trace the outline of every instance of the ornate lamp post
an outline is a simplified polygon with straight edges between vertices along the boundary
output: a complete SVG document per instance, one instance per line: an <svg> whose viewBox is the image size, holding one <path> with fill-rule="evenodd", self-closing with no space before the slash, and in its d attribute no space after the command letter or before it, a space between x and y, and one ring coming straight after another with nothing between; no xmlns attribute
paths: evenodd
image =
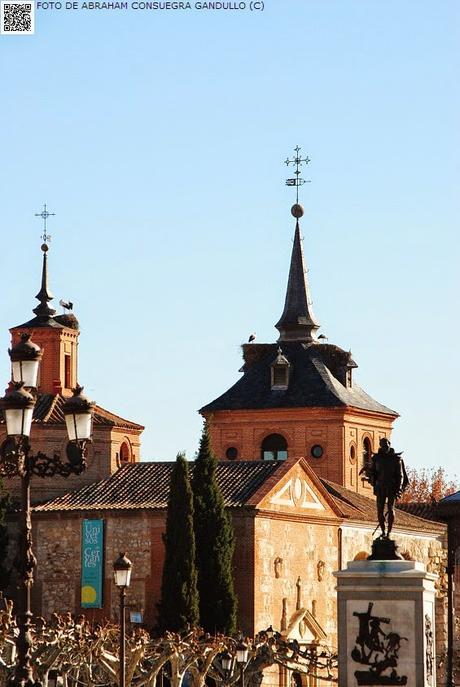
<svg viewBox="0 0 460 687"><path fill-rule="evenodd" d="M219 655L220 662L217 664L219 671L223 678L222 685L229 685L229 679L231 675L233 663L233 657L231 653L227 650Z"/></svg>
<svg viewBox="0 0 460 687"><path fill-rule="evenodd" d="M120 553L113 565L115 585L120 589L120 626L119 671L119 683L120 687L125 687L125 636L126 632L125 617L125 606L126 590L130 584L132 566L131 562L124 553Z"/></svg>
<svg viewBox="0 0 460 687"><path fill-rule="evenodd" d="M244 671L248 658L249 650L247 645L241 640L236 647L236 656L237 662L240 667L240 687L244 687Z"/></svg>
<svg viewBox="0 0 460 687"><path fill-rule="evenodd" d="M0 448L0 474L9 477L19 477L21 482L20 543L18 571L19 585L17 622L18 626L17 647L17 662L14 675L8 683L8 687L35 687L31 662L31 647L30 625L32 616L30 608L30 596L36 562L32 549L32 537L30 495L30 482L32 475L51 477L57 474L66 477L83 472L86 467L86 447L91 438L91 418L93 406L82 394L82 387L76 387L73 396L66 401L63 408L69 435L67 450L68 462L62 462L59 455L48 456L42 452L32 453L29 438L36 399L36 387L39 363L42 355L40 348L30 340L30 334L23 334L20 341L9 352L12 364L12 386L0 400L0 407L5 418L7 437ZM71 423L74 428L73 432L68 429Z"/></svg>

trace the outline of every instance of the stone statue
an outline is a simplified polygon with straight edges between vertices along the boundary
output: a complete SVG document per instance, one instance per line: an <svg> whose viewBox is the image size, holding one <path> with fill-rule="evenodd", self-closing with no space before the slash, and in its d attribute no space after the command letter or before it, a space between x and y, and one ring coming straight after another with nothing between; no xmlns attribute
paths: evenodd
<svg viewBox="0 0 460 687"><path fill-rule="evenodd" d="M377 499L377 513L382 538L389 538L394 522L394 502L404 491L408 485L408 479L401 453L396 453L387 438L383 437L380 441L380 446L378 452L372 455L371 462L361 469L360 474L364 473L368 482L372 485ZM387 508L387 524L385 520L385 504Z"/></svg>

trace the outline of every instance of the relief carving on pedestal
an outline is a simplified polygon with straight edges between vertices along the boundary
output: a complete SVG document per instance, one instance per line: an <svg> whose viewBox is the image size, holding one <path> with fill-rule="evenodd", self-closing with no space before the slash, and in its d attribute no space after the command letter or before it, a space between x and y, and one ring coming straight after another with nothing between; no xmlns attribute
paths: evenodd
<svg viewBox="0 0 460 687"><path fill-rule="evenodd" d="M428 682L432 683L433 671L433 658L434 650L433 635L431 617L427 614L425 614L425 628L426 650L426 677Z"/></svg>
<svg viewBox="0 0 460 687"><path fill-rule="evenodd" d="M369 602L367 611L359 612L353 612L353 616L357 617L359 622L358 634L355 640L355 646L351 652L351 657L353 661L362 665L366 670L356 670L354 674L358 685L407 685L407 676L398 674L397 670L399 658L399 652L402 642L408 642L407 638L401 636L396 632L385 632L381 626L391 625L391 619L387 617L380 617L372 614L373 602Z"/></svg>

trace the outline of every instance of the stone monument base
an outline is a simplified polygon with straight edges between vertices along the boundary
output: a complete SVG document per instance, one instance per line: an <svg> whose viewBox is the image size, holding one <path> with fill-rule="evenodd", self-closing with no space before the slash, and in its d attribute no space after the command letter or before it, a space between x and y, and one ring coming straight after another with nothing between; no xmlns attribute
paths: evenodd
<svg viewBox="0 0 460 687"><path fill-rule="evenodd" d="M373 540L372 547L372 552L370 556L368 556L368 560L404 560L397 550L397 545L395 541L386 537L380 537Z"/></svg>
<svg viewBox="0 0 460 687"><path fill-rule="evenodd" d="M410 687L436 687L435 632L435 596L434 583L437 576L426 572L423 563L403 560L377 560L372 559L349 562L346 569L334 573L337 579L338 615L339 687L357 687L363 685L406 685Z"/></svg>

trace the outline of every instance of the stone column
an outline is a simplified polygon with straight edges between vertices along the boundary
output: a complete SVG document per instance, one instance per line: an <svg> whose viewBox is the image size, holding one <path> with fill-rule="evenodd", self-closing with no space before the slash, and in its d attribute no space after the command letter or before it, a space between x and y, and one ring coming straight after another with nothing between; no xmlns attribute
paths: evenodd
<svg viewBox="0 0 460 687"><path fill-rule="evenodd" d="M362 685L406 685L410 687L436 687L435 624L435 599L434 582L438 576L426 572L423 563L403 560L361 560L348 563L346 569L334 573L337 579L338 615L339 687L358 687Z"/></svg>

